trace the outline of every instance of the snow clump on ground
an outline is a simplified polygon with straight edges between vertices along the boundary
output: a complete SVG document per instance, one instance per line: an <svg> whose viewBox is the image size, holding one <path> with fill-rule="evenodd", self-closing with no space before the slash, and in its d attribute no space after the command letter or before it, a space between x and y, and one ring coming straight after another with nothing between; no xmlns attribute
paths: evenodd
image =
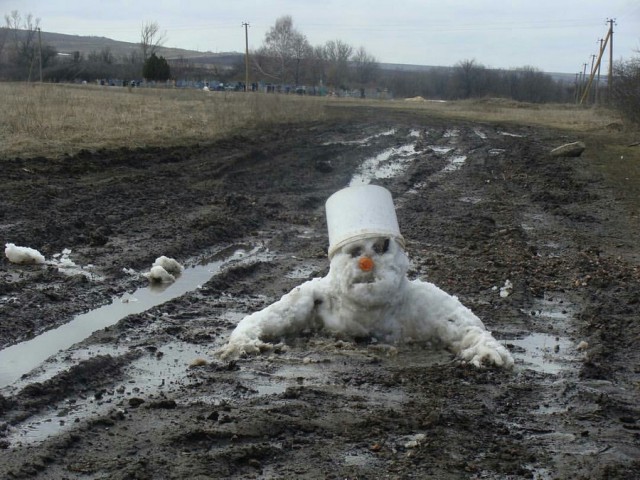
<svg viewBox="0 0 640 480"><path fill-rule="evenodd" d="M10 262L18 264L45 264L45 258L39 251L29 247L16 246L14 243L7 243L5 246L5 256Z"/></svg>
<svg viewBox="0 0 640 480"><path fill-rule="evenodd" d="M152 283L171 283L175 282L177 276L181 274L184 268L181 264L174 259L164 256L160 256L155 261L152 267L148 273L142 274Z"/></svg>

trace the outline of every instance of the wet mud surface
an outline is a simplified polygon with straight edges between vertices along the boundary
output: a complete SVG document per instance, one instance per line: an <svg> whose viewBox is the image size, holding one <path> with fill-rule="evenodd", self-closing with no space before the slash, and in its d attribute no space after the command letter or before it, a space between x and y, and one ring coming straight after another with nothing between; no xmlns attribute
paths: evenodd
<svg viewBox="0 0 640 480"><path fill-rule="evenodd" d="M157 149L82 152L75 157L4 160L0 188L0 236L3 241L38 249L47 259L46 265L16 265L0 259L0 377L0 478L139 479L269 478L636 479L640 470L640 342L637 214L618 202L621 193L592 167L589 149L578 159L550 159L550 149L578 138L535 128L456 122L362 109L331 121L249 132L211 145ZM516 357L515 370L477 369L460 363L437 346L338 340L313 333L285 340L274 351L225 363L212 356L244 315L268 305L295 286L328 271L324 200L351 182L377 183L391 189L412 264L410 275L431 281L461 298ZM150 292L143 274L160 254L175 258L188 268L171 288ZM60 326L94 322L99 308L111 305L105 320L77 338ZM20 370L19 363L37 352L47 359ZM47 334L61 344L50 351L36 342ZM170 293L184 281L185 291Z"/></svg>

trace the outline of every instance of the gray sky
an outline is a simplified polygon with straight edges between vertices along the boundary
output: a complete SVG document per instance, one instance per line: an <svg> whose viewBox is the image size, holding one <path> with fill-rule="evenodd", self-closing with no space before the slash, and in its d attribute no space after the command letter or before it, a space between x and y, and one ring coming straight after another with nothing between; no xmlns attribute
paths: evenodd
<svg viewBox="0 0 640 480"><path fill-rule="evenodd" d="M68 34L102 36L122 41L139 42L142 23L157 22L167 39L164 46L211 52L244 51L245 37L242 22L249 22L249 49L260 47L267 31L279 16L292 15L294 26L315 46L337 38L356 48L362 46L380 62L450 66L464 60L473 60L490 68L511 68L529 65L548 72L578 73L599 49L598 40L605 37L608 29L607 19L614 18L614 61L640 56L640 0L400 0L393 1L363 0L274 0L270 1L248 0L181 0L119 0L70 2L66 0L0 0L0 11L4 16L14 10L39 18L41 30Z"/></svg>

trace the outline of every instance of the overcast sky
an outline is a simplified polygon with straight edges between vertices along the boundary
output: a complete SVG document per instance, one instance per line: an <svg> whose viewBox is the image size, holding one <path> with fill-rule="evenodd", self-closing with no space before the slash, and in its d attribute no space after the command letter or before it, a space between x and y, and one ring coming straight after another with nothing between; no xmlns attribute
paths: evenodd
<svg viewBox="0 0 640 480"><path fill-rule="evenodd" d="M139 42L142 23L156 22L166 34L165 46L212 52L245 51L245 36L242 22L249 23L249 49L261 47L267 30L283 15L292 15L294 26L315 46L337 38L356 48L362 46L380 62L428 65L452 66L463 60L473 60L490 68L511 68L529 65L548 72L578 73L599 49L598 40L605 37L608 29L607 19L614 18L614 60L625 59L640 55L640 0L410 0L270 0L181 0L123 0L70 2L66 0L0 0L0 11L5 15L16 9L24 16L29 13L39 19L42 31L80 35L102 36L122 41Z"/></svg>

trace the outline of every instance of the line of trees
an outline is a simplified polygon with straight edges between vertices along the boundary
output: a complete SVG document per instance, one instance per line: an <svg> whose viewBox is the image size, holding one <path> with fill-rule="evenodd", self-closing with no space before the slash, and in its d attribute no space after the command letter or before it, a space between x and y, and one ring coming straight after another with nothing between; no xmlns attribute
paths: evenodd
<svg viewBox="0 0 640 480"><path fill-rule="evenodd" d="M422 72L381 69L377 59L362 47L356 49L341 40L331 40L320 46L311 46L305 35L294 27L292 16L279 17L266 34L262 47L251 53L252 63L252 77L265 82L298 85L323 85L338 90L354 90L375 87L392 91L394 95L403 97L418 96L443 99L462 99L487 96L502 96L529 102L554 102L571 101L574 86L555 81L551 76L529 66L507 71L489 69L473 60L463 60L453 68L434 68Z"/></svg>
<svg viewBox="0 0 640 480"><path fill-rule="evenodd" d="M542 103L547 102L573 102L575 85L554 80L550 75L544 73L533 67L527 66L512 70L501 70L489 69L473 60L463 60L451 68L435 67L424 73L390 71L382 72L381 76L385 79L384 83L397 95L406 97L419 95L428 98L452 100L487 97L502 97L524 102Z"/></svg>

